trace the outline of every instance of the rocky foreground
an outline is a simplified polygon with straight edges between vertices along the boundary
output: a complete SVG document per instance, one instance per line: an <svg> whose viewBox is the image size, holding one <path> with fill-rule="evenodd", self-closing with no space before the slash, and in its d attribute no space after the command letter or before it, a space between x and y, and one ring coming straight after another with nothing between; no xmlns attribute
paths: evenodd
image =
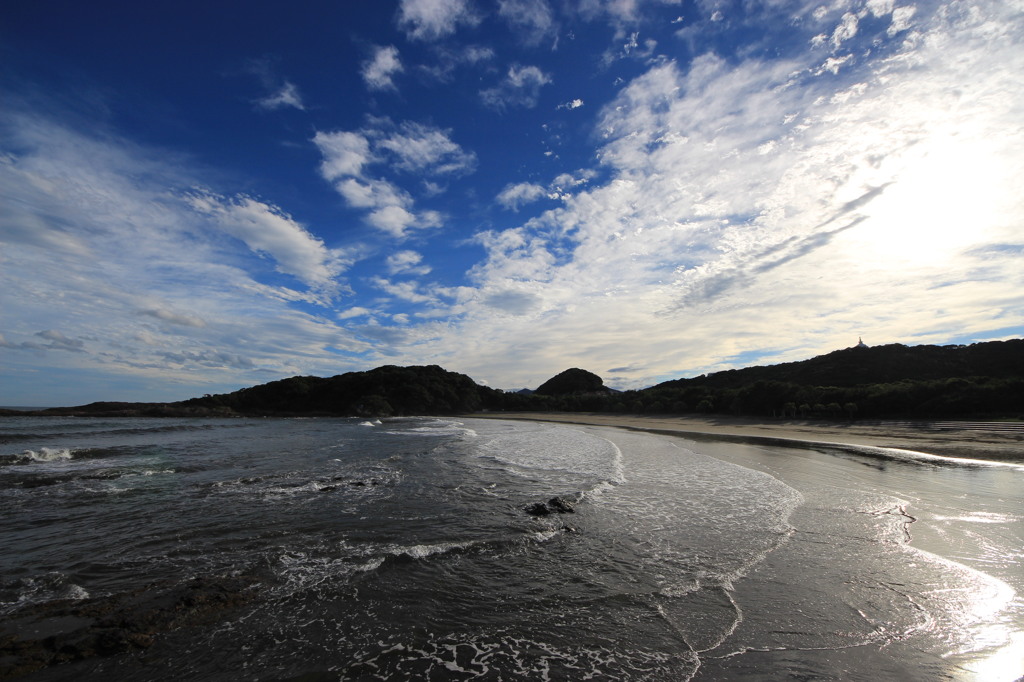
<svg viewBox="0 0 1024 682"><path fill-rule="evenodd" d="M228 612L256 599L261 582L253 576L224 576L218 577L194 578L183 583L166 582L154 583L135 591L97 598L53 601L28 607L12 614L0 622L0 679L16 678L52 665L147 649L153 645L155 636L181 628L201 626L221 619Z"/></svg>

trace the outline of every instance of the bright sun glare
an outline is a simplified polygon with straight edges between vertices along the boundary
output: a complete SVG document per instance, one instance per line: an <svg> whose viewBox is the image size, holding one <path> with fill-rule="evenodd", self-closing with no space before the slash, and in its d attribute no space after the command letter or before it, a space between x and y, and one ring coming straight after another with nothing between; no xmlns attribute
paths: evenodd
<svg viewBox="0 0 1024 682"><path fill-rule="evenodd" d="M1001 201L1010 191L1005 185L1008 176L998 153L989 142L962 139L951 135L922 141L896 161L900 167L891 171L892 182L883 193L862 209L868 219L856 229L854 239L862 242L862 253L871 254L871 260L881 266L926 266L943 267L971 246L990 240L1001 230L1004 213Z"/></svg>

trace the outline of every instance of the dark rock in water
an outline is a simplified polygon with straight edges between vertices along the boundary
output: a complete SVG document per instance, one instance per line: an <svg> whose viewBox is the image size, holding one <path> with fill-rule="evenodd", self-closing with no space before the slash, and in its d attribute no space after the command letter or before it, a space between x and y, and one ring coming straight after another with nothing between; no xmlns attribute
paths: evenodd
<svg viewBox="0 0 1024 682"><path fill-rule="evenodd" d="M527 514L534 516L545 516L554 513L575 513L574 504L564 498L556 496L550 499L547 503L539 502L529 506L525 510Z"/></svg>
<svg viewBox="0 0 1024 682"><path fill-rule="evenodd" d="M355 481L351 481L350 484L352 486L359 487L363 487L367 485L364 481L357 480Z"/></svg>
<svg viewBox="0 0 1024 682"><path fill-rule="evenodd" d="M76 601L60 600L30 606L8 615L0 625L0 679L24 675L55 664L145 649L153 644L155 635L181 628L211 623L222 617L223 612L243 605L256 598L259 579L250 576L198 577L183 583L161 582L131 592Z"/></svg>
<svg viewBox="0 0 1024 682"><path fill-rule="evenodd" d="M559 513L575 513L574 504L571 502L561 497L554 497L548 501L547 506L553 511Z"/></svg>
<svg viewBox="0 0 1024 682"><path fill-rule="evenodd" d="M526 513L533 516L545 516L551 514L551 511L545 503L539 502L530 506L525 509Z"/></svg>

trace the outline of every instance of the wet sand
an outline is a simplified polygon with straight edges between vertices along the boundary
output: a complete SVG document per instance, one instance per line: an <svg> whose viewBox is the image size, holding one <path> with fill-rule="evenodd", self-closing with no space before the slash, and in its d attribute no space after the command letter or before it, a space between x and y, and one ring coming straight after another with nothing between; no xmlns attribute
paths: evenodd
<svg viewBox="0 0 1024 682"><path fill-rule="evenodd" d="M566 413L496 412L467 415L476 418L508 419L556 422L616 427L722 441L751 442L762 441L781 445L820 444L899 449L947 457L1019 462L1024 464L1024 422L879 421L759 420L721 416L627 415L599 413Z"/></svg>

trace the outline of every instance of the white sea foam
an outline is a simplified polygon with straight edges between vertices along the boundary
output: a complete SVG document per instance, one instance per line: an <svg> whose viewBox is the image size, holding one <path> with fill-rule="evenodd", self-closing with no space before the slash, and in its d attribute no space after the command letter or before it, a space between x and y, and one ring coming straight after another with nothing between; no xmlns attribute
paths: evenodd
<svg viewBox="0 0 1024 682"><path fill-rule="evenodd" d="M532 534L534 539L539 542L546 542L556 536L562 531L558 530L547 530L545 531L538 531Z"/></svg>
<svg viewBox="0 0 1024 682"><path fill-rule="evenodd" d="M394 556L407 556L414 559L423 559L435 555L468 548L478 543L471 541L466 541L464 542L446 542L431 544L421 544L410 546L393 548L388 552Z"/></svg>
<svg viewBox="0 0 1024 682"><path fill-rule="evenodd" d="M511 466L510 473L518 473L522 470L534 471L538 470L561 471L591 476L615 484L624 482L625 478L621 452L615 444L606 439L578 429L547 425L533 429L516 429L496 435L480 446L480 455Z"/></svg>
<svg viewBox="0 0 1024 682"><path fill-rule="evenodd" d="M466 427L463 422L452 420L436 419L428 422L426 424L399 431L389 431L388 433L394 435L407 435L411 434L437 436L460 436L466 438L475 438L479 435L472 429Z"/></svg>
<svg viewBox="0 0 1024 682"><path fill-rule="evenodd" d="M55 448L41 447L38 451L30 450L25 450L21 456L26 459L37 462L51 462L65 460L69 460L73 458L73 450L66 448Z"/></svg>

